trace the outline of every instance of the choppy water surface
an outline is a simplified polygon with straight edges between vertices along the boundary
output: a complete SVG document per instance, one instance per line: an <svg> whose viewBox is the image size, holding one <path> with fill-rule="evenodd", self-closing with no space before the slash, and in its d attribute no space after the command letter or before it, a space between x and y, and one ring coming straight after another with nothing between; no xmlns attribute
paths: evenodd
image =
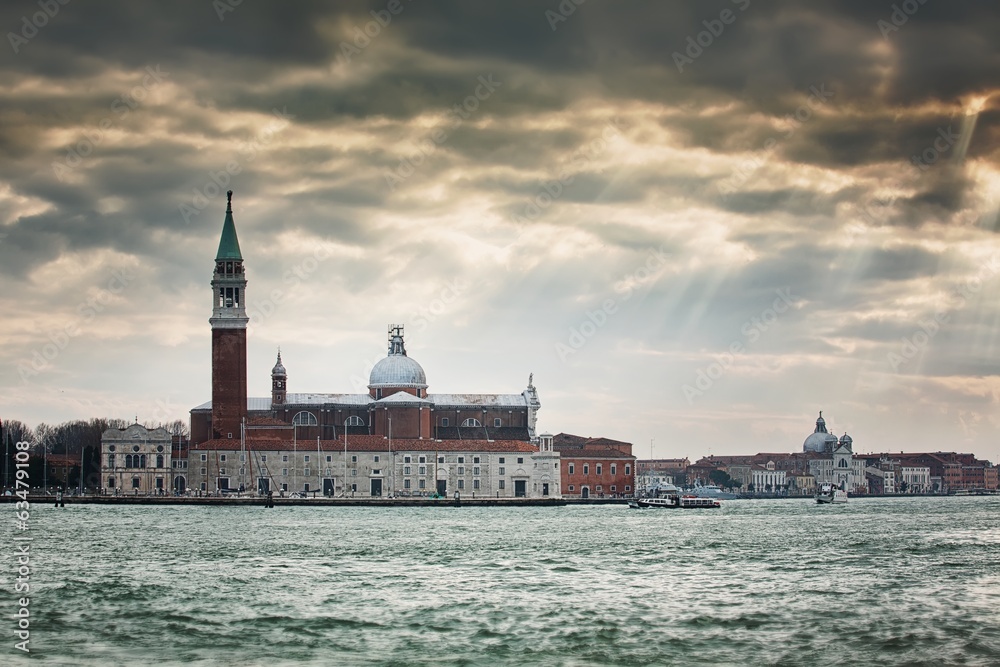
<svg viewBox="0 0 1000 667"><path fill-rule="evenodd" d="M625 506L579 506L556 508L361 508L101 507L33 508L32 656L49 664L440 665L890 664L1000 664L1000 498L852 499L847 506L819 506L807 500L727 502L721 511L628 510ZM12 655L14 625L7 612L3 660ZM5 584L5 609L14 595Z"/></svg>

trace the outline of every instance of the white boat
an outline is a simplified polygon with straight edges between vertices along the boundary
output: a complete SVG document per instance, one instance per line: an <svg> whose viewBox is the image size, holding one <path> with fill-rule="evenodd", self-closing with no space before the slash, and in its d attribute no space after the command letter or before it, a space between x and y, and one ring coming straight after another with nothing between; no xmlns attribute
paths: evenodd
<svg viewBox="0 0 1000 667"><path fill-rule="evenodd" d="M836 487L828 483L822 485L815 496L816 502L820 504L842 504L847 502L848 498L847 492Z"/></svg>
<svg viewBox="0 0 1000 667"><path fill-rule="evenodd" d="M629 499L628 504L631 509L702 509L721 508L721 503L715 498L703 498L692 495L680 495L676 487L670 486L655 489L653 495L643 498Z"/></svg>
<svg viewBox="0 0 1000 667"><path fill-rule="evenodd" d="M703 498L712 498L720 500L731 500L740 498L737 494L725 491L718 486L714 485L705 485L689 488L687 494Z"/></svg>

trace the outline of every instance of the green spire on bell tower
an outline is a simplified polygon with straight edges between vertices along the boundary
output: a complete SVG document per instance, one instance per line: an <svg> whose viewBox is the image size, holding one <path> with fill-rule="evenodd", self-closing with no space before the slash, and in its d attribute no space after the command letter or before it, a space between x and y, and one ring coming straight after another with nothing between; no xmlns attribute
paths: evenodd
<svg viewBox="0 0 1000 667"><path fill-rule="evenodd" d="M228 200L227 210L216 260L242 260L242 257L232 213L232 205L231 203L233 191L231 190L227 192Z"/></svg>

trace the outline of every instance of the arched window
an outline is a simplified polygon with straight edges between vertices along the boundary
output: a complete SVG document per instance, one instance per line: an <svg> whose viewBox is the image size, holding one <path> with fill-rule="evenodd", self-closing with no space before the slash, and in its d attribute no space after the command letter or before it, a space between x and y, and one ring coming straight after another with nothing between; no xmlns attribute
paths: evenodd
<svg viewBox="0 0 1000 667"><path fill-rule="evenodd" d="M125 468L132 468L133 466L133 455L129 454L125 456Z"/></svg>
<svg viewBox="0 0 1000 667"><path fill-rule="evenodd" d="M847 466L847 464L846 459L840 459L839 463L839 467L846 468Z"/></svg>
<svg viewBox="0 0 1000 667"><path fill-rule="evenodd" d="M465 427L482 427L481 423L475 418L468 418L463 421L462 426Z"/></svg>
<svg viewBox="0 0 1000 667"><path fill-rule="evenodd" d="M346 420L345 425L350 426L365 426L365 421L358 416L351 416Z"/></svg>
<svg viewBox="0 0 1000 667"><path fill-rule="evenodd" d="M163 455L157 455L156 458L156 468L160 468L164 467L164 459Z"/></svg>
<svg viewBox="0 0 1000 667"><path fill-rule="evenodd" d="M138 460L137 467L141 468L145 468L146 466L146 456L147 455L144 454L137 456Z"/></svg>
<svg viewBox="0 0 1000 667"><path fill-rule="evenodd" d="M308 411L300 411L294 416L292 421L293 425L312 426L318 425L317 417Z"/></svg>

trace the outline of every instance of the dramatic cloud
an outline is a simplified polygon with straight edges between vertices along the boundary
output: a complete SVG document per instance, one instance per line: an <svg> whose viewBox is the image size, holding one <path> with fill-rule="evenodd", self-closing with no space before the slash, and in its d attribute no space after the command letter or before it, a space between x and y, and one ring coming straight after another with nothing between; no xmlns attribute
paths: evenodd
<svg viewBox="0 0 1000 667"><path fill-rule="evenodd" d="M209 397L209 282L229 188L249 277L251 394L266 396L275 347L281 345L292 391L355 391L384 350L385 324L405 322L409 351L426 369L432 391L520 391L532 371L543 402L541 428L632 440L641 455L679 456L799 449L820 408L838 433L849 429L859 450L959 449L995 460L1000 392L1000 238L1000 87L1000 16L991 2L875 4L853 0L818 5L750 0L683 3L407 1L259 3L199 2L60 3L13 2L0 8L5 43L0 63L0 305L0 402L5 416L33 422L100 416L176 419Z"/></svg>

